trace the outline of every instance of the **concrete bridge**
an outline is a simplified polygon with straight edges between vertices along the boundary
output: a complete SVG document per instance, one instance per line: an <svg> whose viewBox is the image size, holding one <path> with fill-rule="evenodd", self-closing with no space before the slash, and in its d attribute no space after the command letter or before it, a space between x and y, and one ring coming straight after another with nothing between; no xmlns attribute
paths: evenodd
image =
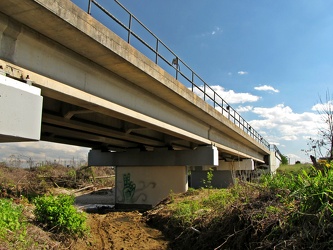
<svg viewBox="0 0 333 250"><path fill-rule="evenodd" d="M209 168L214 168L213 186L225 187L233 183L235 173L242 171L251 171L265 164L273 172L279 165L279 155L277 149L272 150L269 144L246 121L179 58L151 33L157 42L155 47L164 46L170 57L161 55L159 51L144 43L137 34L116 19L106 10L95 1L89 1L88 13L68 0L7 0L0 3L0 142L15 142L37 140L42 140L91 148L88 158L88 164L95 166L116 166L116 206L149 206L154 205L167 196L170 191L177 193L186 191L188 187L188 173L191 172L191 185L195 187L201 186ZM118 23L128 34L128 41L124 40L97 20L90 13L92 4ZM130 36L135 37L154 52L153 60L130 44ZM179 69L180 63L191 75L189 76ZM173 71L162 68L161 61ZM190 83L190 87L185 86L182 79ZM131 21L134 16L128 12ZM200 84L194 84L199 80Z"/></svg>

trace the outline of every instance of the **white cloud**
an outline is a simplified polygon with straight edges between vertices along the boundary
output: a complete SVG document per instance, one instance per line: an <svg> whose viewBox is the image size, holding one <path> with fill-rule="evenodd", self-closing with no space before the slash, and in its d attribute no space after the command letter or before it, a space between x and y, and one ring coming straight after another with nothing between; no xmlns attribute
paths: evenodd
<svg viewBox="0 0 333 250"><path fill-rule="evenodd" d="M254 88L255 90L262 91L272 91L276 93L280 92L279 91L279 90L274 88L274 87L266 85L262 85L264 86L259 86Z"/></svg>
<svg viewBox="0 0 333 250"><path fill-rule="evenodd" d="M298 139L297 136L293 135L286 135L288 136L284 136L280 139L287 141L293 141Z"/></svg>
<svg viewBox="0 0 333 250"><path fill-rule="evenodd" d="M238 106L236 109L237 112L241 113L248 112L252 110L253 110L253 106Z"/></svg>
<svg viewBox="0 0 333 250"><path fill-rule="evenodd" d="M303 162L310 162L309 156L305 154L303 150L309 149L308 143L310 138L317 138L318 136L319 129L324 127L326 125L322 120L317 112L311 112L295 113L292 108L283 104L279 104L273 107L254 107L250 111L253 115L257 115L258 118L251 120L247 120L256 131L267 141L271 144L277 145L283 155L288 155L293 161L300 160Z"/></svg>
<svg viewBox="0 0 333 250"><path fill-rule="evenodd" d="M222 33L224 31L219 27L217 26L212 29L212 30L201 34L201 37L212 36Z"/></svg>
<svg viewBox="0 0 333 250"><path fill-rule="evenodd" d="M213 91L214 91L225 101L230 104L234 104L250 102L255 102L259 100L261 98L258 96L256 96L249 93L237 93L232 90L225 90L222 86L218 85L213 85L215 86L210 86L212 90L208 89L206 89L206 93L213 97L214 96ZM194 89L194 93L195 93L201 97L203 97L203 92L197 89ZM200 86L200 89L203 90L203 86ZM218 102L222 100L217 100Z"/></svg>
<svg viewBox="0 0 333 250"><path fill-rule="evenodd" d="M311 108L311 110L321 113L323 113L325 111L331 111L332 113L333 109L333 101L329 101L325 103L319 103L315 105Z"/></svg>
<svg viewBox="0 0 333 250"><path fill-rule="evenodd" d="M223 31L219 28L221 27L215 27L213 31L212 30L211 35L217 35L215 34L219 33Z"/></svg>
<svg viewBox="0 0 333 250"><path fill-rule="evenodd" d="M324 126L324 124L319 122L318 118L318 114L306 112L302 113L294 113L292 109L288 106L284 106L284 104L280 104L270 108L256 107L251 111L263 119L253 120L249 122L254 128L260 131L264 131L269 139L270 140L278 141L283 140L291 141L296 140L302 140L305 136L310 137L316 135L320 127Z"/></svg>
<svg viewBox="0 0 333 250"><path fill-rule="evenodd" d="M244 71L238 71L239 76L240 75L245 75L249 73L245 71Z"/></svg>

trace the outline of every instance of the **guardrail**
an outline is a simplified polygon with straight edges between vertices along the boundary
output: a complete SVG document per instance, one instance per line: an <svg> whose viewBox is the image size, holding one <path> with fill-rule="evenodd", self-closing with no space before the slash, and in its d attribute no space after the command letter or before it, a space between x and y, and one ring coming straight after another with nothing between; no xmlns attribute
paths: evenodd
<svg viewBox="0 0 333 250"><path fill-rule="evenodd" d="M152 32L117 0L113 0L124 12L128 17L128 24L125 25L122 21L95 0L88 0L88 8L87 13L92 15L92 10L95 5L96 9L96 12L101 11L109 17L124 30L126 31L126 38L124 38L128 43L132 45L135 43L133 39L141 45L135 47L141 52L146 55L146 53L142 51L146 49L154 54L151 59L158 65L170 73L170 68L174 72L175 78L181 82L186 86L183 81L184 81L190 84L190 89L208 103L223 114L227 118L257 141L265 146L269 149L270 145L249 123L245 121L239 113L234 109L211 87L168 47ZM141 34L145 32L150 38L145 40L133 29L135 23L141 30ZM166 54L173 57L168 60ZM151 40L154 45L152 45L146 40Z"/></svg>

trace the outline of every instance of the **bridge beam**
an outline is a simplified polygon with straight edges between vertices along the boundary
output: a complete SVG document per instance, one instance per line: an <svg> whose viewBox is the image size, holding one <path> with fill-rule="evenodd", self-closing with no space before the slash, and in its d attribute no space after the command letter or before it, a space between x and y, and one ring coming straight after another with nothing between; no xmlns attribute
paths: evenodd
<svg viewBox="0 0 333 250"><path fill-rule="evenodd" d="M88 165L93 166L190 166L207 165L218 166L218 149L214 146L204 146L198 148L194 150L168 150L146 151L141 151L113 152L104 152L100 150L91 150L88 155Z"/></svg>
<svg viewBox="0 0 333 250"><path fill-rule="evenodd" d="M0 142L10 142L31 141L35 141L40 139L41 128L42 106L43 97L41 95L41 90L40 89L23 82L12 79L6 76L0 68Z"/></svg>

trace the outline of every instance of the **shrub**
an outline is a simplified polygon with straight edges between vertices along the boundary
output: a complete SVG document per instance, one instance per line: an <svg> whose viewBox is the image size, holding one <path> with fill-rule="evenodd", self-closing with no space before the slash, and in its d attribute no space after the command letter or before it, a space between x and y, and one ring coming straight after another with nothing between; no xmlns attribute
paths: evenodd
<svg viewBox="0 0 333 250"><path fill-rule="evenodd" d="M37 221L44 224L48 228L54 230L61 233L67 233L73 236L75 235L82 236L86 233L88 229L86 225L86 217L84 213L78 212L74 206L74 197L67 195L61 195L57 196L49 195L35 198L34 203L36 207L34 211L35 216Z"/></svg>

